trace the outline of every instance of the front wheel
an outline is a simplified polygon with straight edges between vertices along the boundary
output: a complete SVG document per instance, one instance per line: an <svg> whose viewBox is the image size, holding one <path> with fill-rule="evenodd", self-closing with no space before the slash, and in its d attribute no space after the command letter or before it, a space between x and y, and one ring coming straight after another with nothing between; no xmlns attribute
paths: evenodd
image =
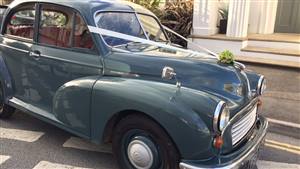
<svg viewBox="0 0 300 169"><path fill-rule="evenodd" d="M140 115L129 115L120 121L116 128L115 127L112 143L114 155L115 155L118 161L119 165L122 169L179 169L179 154L177 150L172 141L163 129L156 123L152 120L144 116Z"/></svg>

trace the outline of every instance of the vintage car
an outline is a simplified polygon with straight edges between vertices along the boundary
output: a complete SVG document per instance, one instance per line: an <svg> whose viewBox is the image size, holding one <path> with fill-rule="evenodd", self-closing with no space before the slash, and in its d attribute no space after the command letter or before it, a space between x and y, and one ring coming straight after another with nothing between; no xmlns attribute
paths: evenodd
<svg viewBox="0 0 300 169"><path fill-rule="evenodd" d="M140 6L123 1L89 0L18 0L9 5L4 14L1 26L0 46L1 118L9 118L16 108L97 144L112 143L112 149L121 169L176 169L229 168L250 167L255 165L258 150L266 134L268 122L259 114L262 102L260 98L266 87L266 80L263 76L248 70L238 62L231 64L223 63L209 50L195 51L181 48L171 43L166 31L154 14Z"/></svg>

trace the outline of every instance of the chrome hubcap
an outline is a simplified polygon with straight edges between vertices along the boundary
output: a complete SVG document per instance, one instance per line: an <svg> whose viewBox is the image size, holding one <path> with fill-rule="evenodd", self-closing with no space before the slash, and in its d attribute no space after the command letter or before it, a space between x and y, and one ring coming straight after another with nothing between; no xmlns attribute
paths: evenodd
<svg viewBox="0 0 300 169"><path fill-rule="evenodd" d="M129 160L134 167L138 169L150 169L153 164L154 159L153 158L153 154L151 150L147 144L142 141L138 140L134 140L129 143L127 152Z"/></svg>

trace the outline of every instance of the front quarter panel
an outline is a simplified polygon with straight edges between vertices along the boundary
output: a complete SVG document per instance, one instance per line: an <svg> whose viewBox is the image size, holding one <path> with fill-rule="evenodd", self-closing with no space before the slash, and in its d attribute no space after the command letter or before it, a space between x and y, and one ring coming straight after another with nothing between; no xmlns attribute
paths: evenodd
<svg viewBox="0 0 300 169"><path fill-rule="evenodd" d="M86 138L90 138L90 111L91 95L93 87L99 76L92 76L76 79L65 84L58 89L54 97L53 102L53 114L58 121L79 134L81 136Z"/></svg>
<svg viewBox="0 0 300 169"><path fill-rule="evenodd" d="M217 104L218 100L207 94L202 92L185 88L178 90L175 85L163 83L141 80L130 79L114 77L106 77L97 81L94 87L92 98L92 140L95 142L103 140L103 135L106 124L113 115L124 110L132 110L144 113L152 118L162 126L170 136L172 138L183 158L188 159L206 159L212 156L212 151L211 147L212 141L211 130L209 126L211 125L211 115L214 109Z"/></svg>

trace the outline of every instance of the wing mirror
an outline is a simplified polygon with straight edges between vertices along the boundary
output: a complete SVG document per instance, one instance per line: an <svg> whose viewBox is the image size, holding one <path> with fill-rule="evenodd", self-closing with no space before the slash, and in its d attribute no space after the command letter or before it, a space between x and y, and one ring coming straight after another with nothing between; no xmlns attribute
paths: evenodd
<svg viewBox="0 0 300 169"><path fill-rule="evenodd" d="M176 86L179 88L181 88L181 84L178 80L176 76L175 70L172 68L167 66L163 68L162 75L162 79L168 80L172 80L174 77L176 81Z"/></svg>

